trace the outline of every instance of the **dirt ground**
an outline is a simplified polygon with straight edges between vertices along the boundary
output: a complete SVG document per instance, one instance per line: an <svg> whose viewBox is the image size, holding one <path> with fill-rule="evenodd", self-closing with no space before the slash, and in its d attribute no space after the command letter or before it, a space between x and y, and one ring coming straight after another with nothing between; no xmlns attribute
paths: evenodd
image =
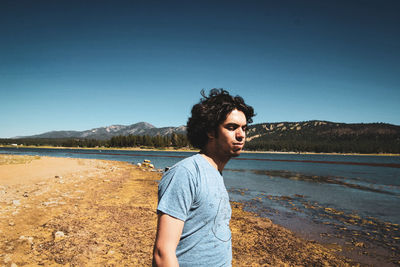
<svg viewBox="0 0 400 267"><path fill-rule="evenodd" d="M112 266L151 266L153 244L156 230L157 182L162 174L134 166L128 163L98 160L0 155L0 266ZM241 203L231 203L233 212L231 222L233 249L233 266L358 266L334 254L341 248L326 248L319 244L301 239L287 229L273 224L268 218L261 218L252 213L243 211Z"/></svg>

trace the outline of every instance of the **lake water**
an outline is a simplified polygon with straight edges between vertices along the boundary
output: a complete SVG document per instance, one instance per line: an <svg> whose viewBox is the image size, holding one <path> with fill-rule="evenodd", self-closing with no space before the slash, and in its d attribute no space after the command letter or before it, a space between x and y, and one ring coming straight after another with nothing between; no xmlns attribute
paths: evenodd
<svg viewBox="0 0 400 267"><path fill-rule="evenodd" d="M324 242L336 242L342 244L352 243L363 244L359 249L368 250L368 255L375 258L384 257L389 263L400 259L400 156L315 155L264 153L242 153L240 157L233 159L227 164L223 173L224 179L232 200L244 203L246 208L272 220L309 238ZM148 159L159 169L171 166L183 158L195 154L189 152L143 151L105 150L10 148L0 148L0 154L33 155L59 157L84 158L124 161L135 163Z"/></svg>

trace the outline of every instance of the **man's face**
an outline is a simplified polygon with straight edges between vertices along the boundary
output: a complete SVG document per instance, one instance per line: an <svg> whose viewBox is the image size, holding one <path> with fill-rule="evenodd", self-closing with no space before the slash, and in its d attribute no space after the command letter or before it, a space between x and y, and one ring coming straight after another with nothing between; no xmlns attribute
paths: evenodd
<svg viewBox="0 0 400 267"><path fill-rule="evenodd" d="M245 116L243 112L236 109L229 113L226 119L223 123L218 126L217 133L215 137L215 144L216 152L222 156L233 157L239 156L244 145L246 136L245 132L247 128L247 121Z"/></svg>

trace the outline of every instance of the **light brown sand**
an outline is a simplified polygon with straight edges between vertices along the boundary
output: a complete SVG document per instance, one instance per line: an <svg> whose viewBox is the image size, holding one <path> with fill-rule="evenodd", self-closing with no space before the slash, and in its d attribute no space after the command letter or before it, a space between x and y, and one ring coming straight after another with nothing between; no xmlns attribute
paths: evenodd
<svg viewBox="0 0 400 267"><path fill-rule="evenodd" d="M56 176L65 175L70 175L83 172L84 171L88 172L93 171L96 169L95 167L84 163L85 161L81 159L43 157L39 158L37 157L21 156L23 158L18 162L17 160L15 164L6 164L0 165L0 184L5 185L14 186L20 184L28 184L52 179ZM13 156L2 156L11 158ZM5 163L8 160L4 160Z"/></svg>
<svg viewBox="0 0 400 267"><path fill-rule="evenodd" d="M0 266L35 266L39 265L50 266L66 265L85 266L151 266L152 249L156 226L157 180L161 179L161 174L140 169L127 163L97 160L52 158L42 157L41 159L12 157L19 159L14 162L1 159L6 156L0 156ZM349 264L321 245L303 240L284 228L273 224L269 219L258 217L251 213L243 211L239 203L232 203L233 213L231 222L234 266L345 266Z"/></svg>

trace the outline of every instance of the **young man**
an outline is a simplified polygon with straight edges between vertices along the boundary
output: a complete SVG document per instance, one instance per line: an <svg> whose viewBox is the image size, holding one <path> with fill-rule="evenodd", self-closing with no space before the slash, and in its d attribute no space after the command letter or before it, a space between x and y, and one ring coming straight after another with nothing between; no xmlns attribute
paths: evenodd
<svg viewBox="0 0 400 267"><path fill-rule="evenodd" d="M247 125L252 122L254 111L252 107L245 104L240 96L233 97L226 91L222 89L212 89L208 97L202 92L203 98L192 109L192 115L187 124L187 135L190 142L193 146L200 149L200 153L180 161L165 173L159 184L158 221L157 232L154 249L153 266L231 266L232 256L230 224L231 210L228 194L223 181L222 172L227 162L233 157L239 156L244 145Z"/></svg>

